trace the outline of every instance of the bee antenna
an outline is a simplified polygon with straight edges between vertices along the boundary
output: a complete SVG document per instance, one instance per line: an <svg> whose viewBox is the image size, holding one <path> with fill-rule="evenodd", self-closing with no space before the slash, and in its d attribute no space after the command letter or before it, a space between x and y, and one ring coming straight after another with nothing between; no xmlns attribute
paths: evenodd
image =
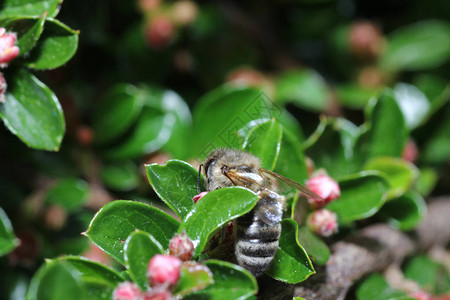
<svg viewBox="0 0 450 300"><path fill-rule="evenodd" d="M197 193L200 193L201 191L200 185L201 179L201 171L203 164L200 164L199 167L198 171L197 186Z"/></svg>

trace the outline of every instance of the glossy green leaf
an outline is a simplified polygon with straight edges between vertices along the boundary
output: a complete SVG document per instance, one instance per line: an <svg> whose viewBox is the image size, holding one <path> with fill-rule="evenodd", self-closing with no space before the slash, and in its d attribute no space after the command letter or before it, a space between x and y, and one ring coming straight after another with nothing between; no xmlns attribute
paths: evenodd
<svg viewBox="0 0 450 300"><path fill-rule="evenodd" d="M242 299L247 299L256 293L258 288L256 280L248 271L241 267L224 261L214 260L209 260L205 262L205 264L213 274L214 283L202 290L186 296L182 299L190 300L194 299L199 300L219 300Z"/></svg>
<svg viewBox="0 0 450 300"><path fill-rule="evenodd" d="M315 262L319 264L324 264L327 262L330 255L330 250L326 244L318 237L306 226L299 227L298 239L300 243L304 248L308 254L313 260Z"/></svg>
<svg viewBox="0 0 450 300"><path fill-rule="evenodd" d="M53 69L62 66L72 58L76 51L78 46L78 32L73 30L64 24L57 20L49 18L47 18L44 25L44 31L35 48L31 51L29 56L25 60L25 64L30 68L38 70Z"/></svg>
<svg viewBox="0 0 450 300"><path fill-rule="evenodd" d="M98 299L107 300L111 299L113 290L119 282L121 282L125 280L115 271L106 267L100 263L89 260L82 257L72 256L66 256L52 260L48 263L62 264L70 267L77 276L84 287L86 294L86 299Z"/></svg>
<svg viewBox="0 0 450 300"><path fill-rule="evenodd" d="M65 124L62 110L57 98L50 89L41 82L34 76L24 70L19 70L18 72L8 75L8 91L5 96L5 103L0 103L0 116L8 129L30 147L43 150L56 151L59 149L65 130Z"/></svg>
<svg viewBox="0 0 450 300"><path fill-rule="evenodd" d="M428 114L430 110L430 103L426 96L416 87L412 85L404 83L399 83L395 85L393 90L395 99L403 114L407 127L411 130L417 127L424 119Z"/></svg>
<svg viewBox="0 0 450 300"><path fill-rule="evenodd" d="M143 110L131 134L123 143L108 150L104 154L107 159L121 159L137 157L144 154L148 154L160 149L168 140L170 138L170 134L175 124L175 116L171 114L165 114L160 111L145 107Z"/></svg>
<svg viewBox="0 0 450 300"><path fill-rule="evenodd" d="M194 169L191 165L185 162L177 160L170 160L163 166L156 164L146 165L147 176L152 187L161 199L183 220L194 205L193 198L197 193L197 185L198 171Z"/></svg>
<svg viewBox="0 0 450 300"><path fill-rule="evenodd" d="M390 190L388 194L388 199L398 197L404 194L412 185L414 181L417 177L419 173L417 168L412 164L408 162L401 159L390 157L377 157L367 162L363 169L368 170L372 170L379 171L383 177L385 177L389 183L390 187Z"/></svg>
<svg viewBox="0 0 450 300"><path fill-rule="evenodd" d="M244 150L253 154L261 159L261 166L272 171L275 166L280 151L280 147L282 135L282 130L280 124L274 119L263 123L253 128L247 136L244 142L243 147Z"/></svg>
<svg viewBox="0 0 450 300"><path fill-rule="evenodd" d="M20 56L23 56L29 52L36 44L43 31L45 20L46 15L39 17L11 17L0 21L0 26L5 28L9 32L13 32L17 34L17 40L16 44L20 49Z"/></svg>
<svg viewBox="0 0 450 300"><path fill-rule="evenodd" d="M124 259L131 278L144 290L148 288L147 270L150 259L156 254L162 254L164 250L160 243L151 235L149 233L142 231L134 231L127 239L124 246Z"/></svg>
<svg viewBox="0 0 450 300"><path fill-rule="evenodd" d="M434 68L446 62L450 57L450 25L446 22L435 20L426 20L399 29L388 36L386 51L382 55L380 63L383 68L389 70L421 70Z"/></svg>
<svg viewBox="0 0 450 300"><path fill-rule="evenodd" d="M343 106L354 109L362 109L368 102L372 97L376 97L380 92L380 88L371 88L363 87L359 85L355 84L347 84L345 85L338 85L336 88L336 92L339 103Z"/></svg>
<svg viewBox="0 0 450 300"><path fill-rule="evenodd" d="M99 210L91 222L86 234L97 246L121 263L125 265L124 254L124 243L128 236L137 229L145 231L149 233L165 248L167 248L170 240L178 229L179 223L174 219L165 213L155 208L145 204L132 201L117 200L109 203Z"/></svg>
<svg viewBox="0 0 450 300"><path fill-rule="evenodd" d="M175 287L174 294L182 296L190 293L201 290L208 286L214 282L213 275L207 266L194 262L185 262L181 265L180 272L180 277Z"/></svg>
<svg viewBox="0 0 450 300"><path fill-rule="evenodd" d="M118 137L131 127L138 117L143 108L144 97L141 91L133 85L127 84L120 84L111 89L102 100L95 112L93 126L95 142L100 144L108 142Z"/></svg>
<svg viewBox="0 0 450 300"><path fill-rule="evenodd" d="M341 197L328 204L326 208L335 212L338 216L339 223L344 224L369 217L373 215L379 210L386 200L386 194L389 189L389 183L377 172L368 172L368 171L350 175L349 175L340 179L338 183L341 190Z"/></svg>
<svg viewBox="0 0 450 300"><path fill-rule="evenodd" d="M382 275L374 273L364 280L358 287L356 293L358 300L365 300L369 299L374 300L388 300L386 299L395 300L401 300L414 299L412 298L407 298L405 293L401 291L395 290L390 287Z"/></svg>
<svg viewBox="0 0 450 300"><path fill-rule="evenodd" d="M300 143L300 139L289 131L284 130L285 127L283 125L283 133L281 141L280 149L277 161L275 167L274 171L284 176L301 184L308 178L308 173L304 154Z"/></svg>
<svg viewBox="0 0 450 300"><path fill-rule="evenodd" d="M101 171L101 178L104 184L108 187L115 190L124 191L128 191L134 189L138 186L140 179L140 172L137 166L132 161L127 160L123 161L120 161L103 165Z"/></svg>
<svg viewBox="0 0 450 300"><path fill-rule="evenodd" d="M86 201L88 197L89 193L89 187L85 181L80 179L74 178L66 178L58 181L47 193L44 200L46 204L58 205L62 207L68 211L73 211L81 207Z"/></svg>
<svg viewBox="0 0 450 300"><path fill-rule="evenodd" d="M422 220L426 214L426 205L425 201L419 193L411 191L398 198L393 199L385 204L380 211L380 216L388 222L392 226L401 230L411 230L415 228Z"/></svg>
<svg viewBox="0 0 450 300"><path fill-rule="evenodd" d="M312 159L317 169L324 168L330 176L337 177L349 174L355 171L355 167L353 163L353 145L356 139L358 132L358 128L352 123L344 119L329 119L323 118L318 128L306 142L306 155Z"/></svg>
<svg viewBox="0 0 450 300"><path fill-rule="evenodd" d="M255 193L245 188L236 186L237 187L227 187L212 191L205 195L192 209L188 214L179 228L179 234L184 230L193 242L195 247L194 256L200 255L208 241L217 230L222 226L226 224L230 221L250 211L256 204L259 198Z"/></svg>
<svg viewBox="0 0 450 300"><path fill-rule="evenodd" d="M294 220L288 219L284 219L282 222L282 230L279 242L279 247L272 262L270 267L266 272L267 274L276 279L288 283L298 283L307 279L311 275L315 273L314 268L306 252L298 242L298 225Z"/></svg>
<svg viewBox="0 0 450 300"><path fill-rule="evenodd" d="M86 299L87 293L86 289L83 284L80 277L81 275L70 265L53 260L46 263L36 272L32 279L27 293L26 300L56 300L65 299L69 300Z"/></svg>
<svg viewBox="0 0 450 300"><path fill-rule="evenodd" d="M59 11L61 0L5 0L0 11L0 18L19 15L26 16L30 16L41 15L45 13L52 17L56 16Z"/></svg>
<svg viewBox="0 0 450 300"><path fill-rule="evenodd" d="M415 183L415 188L421 195L425 197L429 195L436 185L438 181L438 175L436 171L434 169L430 168L423 168L425 169L420 169L420 173Z"/></svg>
<svg viewBox="0 0 450 300"><path fill-rule="evenodd" d="M18 244L18 240L16 240L12 226L10 221L6 214L0 206L0 257L8 253L14 249Z"/></svg>
<svg viewBox="0 0 450 300"><path fill-rule="evenodd" d="M251 121L260 119L267 120L273 117L277 119L282 118L283 110L271 102L264 93L258 90L250 88L245 89L228 86L223 86L203 96L198 102L193 114L194 119L192 140L196 142L193 144L192 155L204 158L214 149L221 147L236 148L240 148L243 142L238 133L240 129L244 127Z"/></svg>
<svg viewBox="0 0 450 300"><path fill-rule="evenodd" d="M408 136L406 126L403 115L392 93L388 90L383 93L378 99L373 106L369 105L370 110L370 120L368 124L368 130L360 135L355 145L354 153L355 157L360 164L364 164L368 159L381 156L386 156L401 157L402 152Z"/></svg>
<svg viewBox="0 0 450 300"><path fill-rule="evenodd" d="M438 263L423 255L419 255L412 258L406 265L404 269L404 274L406 278L413 280L419 284L421 288L428 292L432 294L442 294L450 292L450 276L447 272L444 266Z"/></svg>
<svg viewBox="0 0 450 300"><path fill-rule="evenodd" d="M315 71L311 69L301 69L303 70L289 71L280 75L276 82L276 94L275 98L277 102L283 103L292 101L294 104L306 109L317 111L324 111L330 104L331 96L327 85L324 79Z"/></svg>

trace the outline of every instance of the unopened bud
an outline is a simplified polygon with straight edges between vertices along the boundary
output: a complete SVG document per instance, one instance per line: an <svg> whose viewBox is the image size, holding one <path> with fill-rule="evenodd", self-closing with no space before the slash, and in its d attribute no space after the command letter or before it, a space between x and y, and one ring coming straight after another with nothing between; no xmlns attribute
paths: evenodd
<svg viewBox="0 0 450 300"><path fill-rule="evenodd" d="M44 215L44 220L46 227L47 227L54 230L60 230L65 225L67 218L67 214L64 208L60 206L56 205L52 205L47 208Z"/></svg>
<svg viewBox="0 0 450 300"><path fill-rule="evenodd" d="M417 147L413 140L409 139L404 148L402 154L403 159L410 162L414 162L417 159L418 153L419 152Z"/></svg>
<svg viewBox="0 0 450 300"><path fill-rule="evenodd" d="M322 236L326 237L330 236L338 231L337 215L333 212L329 210L325 209L321 209L311 213L308 217L307 224L310 230Z"/></svg>
<svg viewBox="0 0 450 300"><path fill-rule="evenodd" d="M354 23L351 27L349 33L349 40L351 51L357 56L361 58L367 58L372 59L376 58L380 55L383 50L384 44L384 40L380 30L374 23L366 21L360 21Z"/></svg>
<svg viewBox="0 0 450 300"><path fill-rule="evenodd" d="M156 9L160 7L160 4L161 0L139 0L138 3L140 10L145 13L156 10Z"/></svg>
<svg viewBox="0 0 450 300"><path fill-rule="evenodd" d="M0 72L0 103L4 103L5 101L5 95L7 88L7 84L5 79L3 73Z"/></svg>
<svg viewBox="0 0 450 300"><path fill-rule="evenodd" d="M173 8L173 18L175 22L181 25L187 25L193 23L197 17L198 11L197 5L193 2L189 0L182 0L174 3Z"/></svg>
<svg viewBox="0 0 450 300"><path fill-rule="evenodd" d="M202 192L193 197L194 204L195 203L196 203L208 193L209 192L204 191L206 192Z"/></svg>
<svg viewBox="0 0 450 300"><path fill-rule="evenodd" d="M143 298L143 294L137 285L131 282L127 281L125 282L119 283L119 284L115 289L113 293L113 300L142 300Z"/></svg>
<svg viewBox="0 0 450 300"><path fill-rule="evenodd" d="M173 285L177 283L180 275L180 269L182 261L178 258L174 256L170 255L163 255L157 254L150 260L147 271L147 276L149 279L151 285L155 286L163 284Z"/></svg>
<svg viewBox="0 0 450 300"><path fill-rule="evenodd" d="M93 130L88 126L84 125L82 125L77 128L76 134L78 142L83 145L89 145L92 143L94 136Z"/></svg>
<svg viewBox="0 0 450 300"><path fill-rule="evenodd" d="M17 41L17 37L15 33L6 32L6 28L0 28L0 67L5 68L8 64L8 63L14 59L18 56L20 51L19 47L15 46L15 42Z"/></svg>
<svg viewBox="0 0 450 300"><path fill-rule="evenodd" d="M174 26L172 22L168 17L162 15L156 17L147 23L145 29L145 35L148 43L152 48L159 49L166 47L172 40L174 36Z"/></svg>
<svg viewBox="0 0 450 300"><path fill-rule="evenodd" d="M175 299L171 292L165 288L161 287L155 287L157 288L152 288L146 291L144 295L144 300L173 300Z"/></svg>
<svg viewBox="0 0 450 300"><path fill-rule="evenodd" d="M308 197L308 201L311 207L315 209L321 208L332 201L332 200L336 199L340 197L340 190L339 186L336 181L332 179L332 178L325 174L321 174L311 178L306 182L306 186L313 192L323 199L320 199Z"/></svg>
<svg viewBox="0 0 450 300"><path fill-rule="evenodd" d="M432 299L430 295L431 294L429 294L422 290L421 290L414 292L410 294L411 297L416 299L419 300L430 300Z"/></svg>
<svg viewBox="0 0 450 300"><path fill-rule="evenodd" d="M170 241L169 247L170 255L177 256L180 260L185 261L189 260L192 258L194 250L194 245L190 238L189 238L185 232L184 232L180 234L175 234L173 238Z"/></svg>

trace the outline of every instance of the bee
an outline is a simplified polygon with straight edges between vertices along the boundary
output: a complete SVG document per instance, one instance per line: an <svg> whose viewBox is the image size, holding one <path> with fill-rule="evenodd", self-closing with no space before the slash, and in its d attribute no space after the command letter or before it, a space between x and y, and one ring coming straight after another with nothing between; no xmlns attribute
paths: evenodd
<svg viewBox="0 0 450 300"><path fill-rule="evenodd" d="M262 275L269 267L278 248L281 231L281 222L285 204L285 197L278 192L277 179L300 191L309 197L320 199L320 197L305 187L283 176L269 170L262 168L259 158L249 153L233 149L226 149L220 148L211 152L204 164L199 167L199 178L202 166L204 167L205 185L208 192L221 188L231 186L243 186L255 192L260 198L253 210L247 214L237 219L237 239L235 243L235 256L238 264L248 270L256 277Z"/></svg>

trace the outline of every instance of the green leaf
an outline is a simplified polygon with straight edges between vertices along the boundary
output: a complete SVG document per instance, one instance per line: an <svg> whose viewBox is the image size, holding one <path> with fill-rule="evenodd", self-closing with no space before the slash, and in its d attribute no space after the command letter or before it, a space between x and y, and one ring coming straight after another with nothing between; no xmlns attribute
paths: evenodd
<svg viewBox="0 0 450 300"><path fill-rule="evenodd" d="M234 219L249 212L255 206L259 199L257 195L251 191L245 188L236 186L237 187L227 187L212 191L205 195L192 209L188 214L179 228L178 232L181 233L184 229L195 245L194 257L200 255L208 241L219 228Z"/></svg>
<svg viewBox="0 0 450 300"><path fill-rule="evenodd" d="M39 269L32 278L26 297L27 300L53 300L68 299L66 300L86 299L87 292L81 281L80 274L75 271L73 267L65 263L60 263L54 260L48 262Z"/></svg>
<svg viewBox="0 0 450 300"><path fill-rule="evenodd" d="M202 290L188 295L183 298L187 300L191 299L202 300L219 300L242 299L247 299L257 293L258 286L256 280L248 271L241 267L224 261L214 260L209 260L205 262L205 264L213 274L214 283Z"/></svg>
<svg viewBox="0 0 450 300"><path fill-rule="evenodd" d="M110 255L122 264L125 264L124 255L124 243L128 236L137 229L145 231L149 233L161 244L163 248L167 248L170 240L177 231L179 224L177 221L165 213L155 208L145 204L132 201L117 200L109 203L99 210L92 220L86 233L93 243Z"/></svg>
<svg viewBox="0 0 450 300"><path fill-rule="evenodd" d="M65 124L62 109L56 97L50 89L41 82L34 76L24 70L19 70L18 72L8 75L8 90L5 96L5 103L0 104L0 116L8 129L30 147L43 150L56 151L59 149L65 130Z"/></svg>
<svg viewBox="0 0 450 300"><path fill-rule="evenodd" d="M258 90L250 88L245 89L228 86L223 86L203 96L198 102L193 114L194 118L193 134L192 141L194 141L192 151L192 156L205 157L214 149L221 147L236 148L240 148L243 142L238 134L239 130L252 121L261 119L268 120L274 117L279 121L284 116L284 111L279 107L275 105L263 93Z"/></svg>
<svg viewBox="0 0 450 300"><path fill-rule="evenodd" d="M13 32L17 34L17 40L16 44L20 49L20 56L23 56L29 52L36 44L43 31L46 16L44 15L40 17L17 17L15 16L10 18L4 19L0 21L0 26L5 28L9 32Z"/></svg>
<svg viewBox="0 0 450 300"><path fill-rule="evenodd" d="M299 233L298 238L300 243L304 248L308 254L313 260L315 262L322 265L327 262L330 255L330 250L326 244L310 230L309 230L307 226L303 226L299 228Z"/></svg>
<svg viewBox="0 0 450 300"><path fill-rule="evenodd" d="M101 144L109 142L124 133L129 129L139 116L139 115L142 110L144 99L143 95L138 88L129 84L119 84L109 91L99 105L95 112L94 117L93 128L95 136L95 142Z"/></svg>
<svg viewBox="0 0 450 300"><path fill-rule="evenodd" d="M403 114L407 127L411 130L419 126L428 114L430 109L430 103L426 96L416 87L412 85L404 83L399 83L395 85L393 92L394 92L395 99Z"/></svg>
<svg viewBox="0 0 450 300"><path fill-rule="evenodd" d="M436 262L425 256L421 255L412 258L407 264L404 270L404 274L406 278L416 281L420 286L424 290L432 294L442 294L450 292L450 277L446 270L444 266Z"/></svg>
<svg viewBox="0 0 450 300"><path fill-rule="evenodd" d="M289 71L280 75L276 82L276 101L282 103L292 101L294 104L306 109L317 111L323 111L327 109L330 104L331 96L327 85L324 79L315 71L311 69L302 69L304 70Z"/></svg>
<svg viewBox="0 0 450 300"><path fill-rule="evenodd" d="M101 178L105 185L110 188L115 190L124 191L129 191L135 189L138 185L140 180L139 171L137 167L133 162L129 160L120 161L103 165L101 171Z"/></svg>
<svg viewBox="0 0 450 300"><path fill-rule="evenodd" d="M144 290L149 288L147 276L146 274L150 259L156 254L162 254L164 250L160 243L151 235L149 233L141 231L134 231L127 239L124 246L124 256L127 268L132 279Z"/></svg>
<svg viewBox="0 0 450 300"><path fill-rule="evenodd" d="M343 106L354 109L362 109L368 102L372 97L377 96L380 92L380 88L373 88L363 87L359 85L355 84L346 84L344 85L338 85L336 88L336 92L339 103Z"/></svg>
<svg viewBox="0 0 450 300"><path fill-rule="evenodd" d="M183 296L189 293L201 290L214 282L213 275L207 266L202 265L198 263L189 261L190 262L184 262L181 266L180 273L180 277L175 287L174 294L177 295Z"/></svg>
<svg viewBox="0 0 450 300"><path fill-rule="evenodd" d="M415 78L413 82L415 86L421 90L425 95L430 103L430 108L426 119L422 121L422 123L442 107L450 98L450 84L444 79L433 75L425 74L420 74Z"/></svg>
<svg viewBox="0 0 450 300"><path fill-rule="evenodd" d="M364 165L364 170L372 170L379 171L382 176L386 178L390 186L390 190L388 194L388 199L394 198L402 195L409 190L419 173L417 168L413 164L408 162L401 159L390 157L377 157L367 162L365 166Z"/></svg>
<svg viewBox="0 0 450 300"><path fill-rule="evenodd" d="M335 212L338 216L339 223L344 224L369 217L373 215L379 210L386 200L386 193L389 189L389 184L378 172L372 171L374 172L362 172L350 175L340 179L338 183L341 190L341 197L328 204L326 208Z"/></svg>
<svg viewBox="0 0 450 300"><path fill-rule="evenodd" d="M66 256L49 261L50 264L54 263L57 264L63 264L70 267L77 276L84 287L87 295L85 299L100 299L107 300L111 299L114 288L116 287L118 283L124 281L124 278L115 271L106 267L101 264L82 257L72 256Z"/></svg>
<svg viewBox="0 0 450 300"><path fill-rule="evenodd" d="M0 206L0 257L4 255L9 253L11 251L18 245L18 240L16 240L13 229L11 223L6 214Z"/></svg>
<svg viewBox="0 0 450 300"><path fill-rule="evenodd" d="M280 151L280 145L282 136L282 132L280 124L274 119L271 120L258 125L253 128L247 136L244 142L243 147L244 150L253 154L261 159L261 165L265 168L271 170L274 168Z"/></svg>
<svg viewBox="0 0 450 300"><path fill-rule="evenodd" d="M189 164L185 162L177 160L170 160L163 166L156 164L146 165L147 176L152 187L161 199L183 220L192 208L194 205L193 198L197 193L197 180L198 172Z"/></svg>
<svg viewBox="0 0 450 300"><path fill-rule="evenodd" d="M356 293L358 300L365 300L369 299L374 300L398 300L403 299L401 300L414 299L412 298L407 298L405 293L401 291L397 291L390 287L382 275L374 273L362 282L358 287Z"/></svg>
<svg viewBox="0 0 450 300"><path fill-rule="evenodd" d="M46 13L51 17L55 17L59 11L61 0L5 0L2 8L0 11L0 19L9 16L17 16L15 15L29 16L42 15Z"/></svg>
<svg viewBox="0 0 450 300"><path fill-rule="evenodd" d="M368 124L368 130L358 137L355 147L355 156L361 165L369 159L380 156L386 156L401 157L404 146L408 137L407 130L403 115L392 93L388 89L379 97L370 113L370 120Z"/></svg>
<svg viewBox="0 0 450 300"><path fill-rule="evenodd" d="M379 213L382 218L386 219L389 224L394 227L405 231L414 229L422 220L426 214L426 204L423 198L416 192L411 191L398 198L393 199L385 204L382 208Z"/></svg>
<svg viewBox="0 0 450 300"><path fill-rule="evenodd" d="M415 188L421 195L425 197L429 195L436 185L438 181L438 177L439 178L437 173L434 169L430 168L423 168L425 169L420 169L419 177L417 179L415 183Z"/></svg>
<svg viewBox="0 0 450 300"><path fill-rule="evenodd" d="M78 32L71 29L67 26L59 21L51 18L47 18L44 25L44 31L35 48L31 51L29 56L25 60L25 65L30 68L38 70L53 69L62 66L72 58L76 51L78 46Z"/></svg>
<svg viewBox="0 0 450 300"><path fill-rule="evenodd" d="M414 71L435 68L446 62L450 56L450 25L446 22L435 20L426 20L399 29L388 36L387 44L387 48L380 60L380 64L382 68L393 71L404 70Z"/></svg>
<svg viewBox="0 0 450 300"><path fill-rule="evenodd" d="M167 142L170 137L170 134L175 124L175 116L171 114L165 114L160 111L146 107L145 107L142 112L129 137L121 144L104 152L104 156L109 159L121 159L137 157L144 154L148 154L157 151Z"/></svg>
<svg viewBox="0 0 450 300"><path fill-rule="evenodd" d="M286 177L299 183L303 183L308 177L308 173L305 158L305 156L301 147L300 140L299 138L290 132L285 130L284 131L285 127L283 125L283 131L279 153L277 161L275 167L274 171Z"/></svg>
<svg viewBox="0 0 450 300"><path fill-rule="evenodd" d="M338 177L343 175L347 175L355 171L355 167L353 163L353 147L358 131L357 127L352 123L344 119L332 119L322 118L321 123L318 128L309 139L305 143L308 147L306 150L306 155L312 159L317 169L324 168L331 177Z"/></svg>
<svg viewBox="0 0 450 300"><path fill-rule="evenodd" d="M45 203L49 204L58 205L62 207L68 211L73 211L81 207L87 199L89 194L89 187L85 181L77 178L66 178L58 181L47 193L45 197Z"/></svg>
<svg viewBox="0 0 450 300"><path fill-rule="evenodd" d="M269 269L265 273L276 279L288 283L298 283L307 279L311 275L315 273L314 268L306 252L298 242L298 225L294 220L288 219L284 219L282 222L282 230L279 242L279 246L274 258Z"/></svg>

